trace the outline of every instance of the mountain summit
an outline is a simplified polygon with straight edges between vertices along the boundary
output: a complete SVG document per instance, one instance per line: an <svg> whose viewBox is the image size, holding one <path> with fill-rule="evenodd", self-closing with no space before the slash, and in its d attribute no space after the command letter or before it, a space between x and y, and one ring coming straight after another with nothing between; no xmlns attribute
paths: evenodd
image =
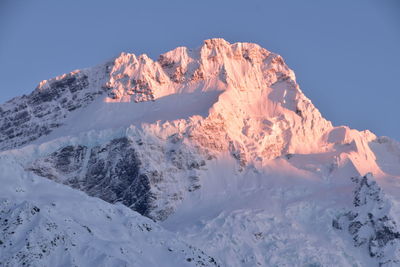
<svg viewBox="0 0 400 267"><path fill-rule="evenodd" d="M149 231L148 238L159 245L156 249L163 251L166 236L173 235L175 240L169 251L184 247L180 256L189 258L177 263L176 254L156 254L171 260L171 266L332 266L394 266L399 263L399 232L396 225L399 193L400 145L387 137L378 137L368 131L357 131L345 126L335 126L324 118L300 89L293 72L280 56L252 43L229 43L222 39L209 39L196 49L180 47L161 55L156 62L147 56L122 53L116 58L93 68L78 70L41 82L30 95L15 98L0 106L0 179L9 184L3 195L14 200L3 205L9 219L35 208L53 211L52 201L60 202L68 218L73 218L75 225L92 224L99 232L88 231L94 240L101 239L102 219L81 221L74 215L67 198L49 194L34 186L41 183L64 196L69 189L76 200L85 198L85 209L91 210L91 202L101 205L108 211L125 208L116 221L121 224L126 216L134 216L141 226L158 227L156 234ZM37 258L36 249L44 245L21 242L18 248L12 235L0 236L8 242L0 259L11 266L29 258L35 265L61 264L59 248L72 248L56 242ZM73 241L79 247L62 260L79 262L88 255L82 249L90 250L90 257L82 265L93 265L103 256L114 259L103 262L104 266L113 266L118 262L125 266L159 266L161 261L149 263L148 254L142 254L138 263L130 263L129 254L133 247L120 248L127 253L120 254L106 250L107 242L97 249L87 247L85 239ZM35 238L45 238L40 222L35 228ZM68 229L72 224L59 221L58 227ZM85 192L90 198L70 189L66 186ZM71 233L65 230L65 239L73 240ZM143 215L156 222L144 223ZM47 215L42 221L57 220ZM111 242L118 242L118 235Z"/></svg>

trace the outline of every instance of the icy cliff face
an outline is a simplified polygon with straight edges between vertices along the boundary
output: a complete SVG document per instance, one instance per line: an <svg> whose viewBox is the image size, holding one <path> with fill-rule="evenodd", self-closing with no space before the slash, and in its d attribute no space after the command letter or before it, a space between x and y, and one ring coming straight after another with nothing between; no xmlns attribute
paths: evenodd
<svg viewBox="0 0 400 267"><path fill-rule="evenodd" d="M396 265L399 256L396 212L399 206L400 144L387 138L379 137L368 131L361 132L344 126L335 127L324 118L300 89L293 73L279 56L251 43L229 43L222 39L207 40L197 49L179 47L153 60L146 56L123 53L116 58L96 67L72 72L41 83L31 95L15 98L0 106L0 155L12 158L12 164L24 170L17 173L8 168L3 180L12 177L27 179L43 177L117 205L121 204L153 220L174 233L173 237L191 244L218 258L202 263L207 266L220 262L225 266L317 266L321 265L356 266ZM48 182L55 192L66 187ZM18 203L7 203L5 210L13 210ZM37 206L28 203L25 214ZM7 261L18 256L9 251ZM0 167L11 163L0 158ZM197 263L190 256L187 264ZM366 172L374 175L365 179ZM30 252L31 257L40 252ZM158 261L147 266L157 266ZM385 191L387 199L380 192Z"/></svg>
<svg viewBox="0 0 400 267"><path fill-rule="evenodd" d="M385 265L396 265L400 264L399 256L400 238L400 234L399 229L391 213L391 204L385 197L381 189L369 174L362 177L357 177L351 178L356 185L354 192L353 206L350 210L334 219L332 224L335 229L345 231L353 239L354 246L363 248L369 257L377 259L380 266Z"/></svg>
<svg viewBox="0 0 400 267"><path fill-rule="evenodd" d="M206 255L203 251L188 244L162 228L151 220L146 218L122 205L111 205L99 199L90 197L80 192L25 172L12 155L1 154L0 177L2 183L0 201L0 265L9 267L18 266L135 266L200 266L220 266L213 257Z"/></svg>
<svg viewBox="0 0 400 267"><path fill-rule="evenodd" d="M212 39L204 42L203 46L194 50L181 47L160 56L159 61L154 61L145 55L137 56L124 53L114 60L104 65L64 75L48 81L43 81L31 95L13 99L1 107L2 129L1 146L3 150L20 146L49 133L56 128L62 126L72 111L85 108L96 99L100 99L103 103L159 101L177 94L193 94L197 92L218 91L221 95L211 103L212 108L208 117L204 118L205 127L195 127L194 133L198 142L205 147L214 148L216 142L224 144L224 150L243 149L247 156L254 158L258 157L270 159L287 152L291 153L300 150L316 150L317 146L311 144L332 126L320 114L302 93L296 83L293 72L286 66L281 57L270 52L254 44L239 43L233 45L221 39ZM221 120L225 123L223 131L227 134L223 143L211 135L209 140L205 140L197 135L204 135L214 124L217 128ZM249 147L259 147L263 147L261 151ZM123 121L126 127L131 121Z"/></svg>
<svg viewBox="0 0 400 267"><path fill-rule="evenodd" d="M66 146L46 156L37 159L28 166L27 170L39 175L65 184L111 203L119 202L145 216L158 220L164 220L174 209L175 205L182 200L184 192L192 192L200 187L196 173L199 169L205 165L205 161L197 158L181 148L177 147L164 152L163 145L146 143L155 146L146 151L147 155L143 151L143 141L139 140L135 142L130 138L124 137L111 140L106 144L90 147L84 145ZM168 169L161 168L158 162L165 161ZM184 176L180 177L179 173Z"/></svg>

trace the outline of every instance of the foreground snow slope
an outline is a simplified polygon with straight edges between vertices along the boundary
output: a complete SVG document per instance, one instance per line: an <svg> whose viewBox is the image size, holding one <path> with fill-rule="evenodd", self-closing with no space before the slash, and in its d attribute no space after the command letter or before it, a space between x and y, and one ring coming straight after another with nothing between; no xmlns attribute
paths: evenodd
<svg viewBox="0 0 400 267"><path fill-rule="evenodd" d="M84 195L42 179L39 176L64 184L118 206L114 206L87 197L77 214L86 213L96 205L105 205L111 209L124 209L120 221L126 216L136 216L139 220L151 222L126 208L122 208L121 204L158 222L151 225L161 233L153 239L163 249L165 229L178 235L172 240L184 240L215 258L202 257L202 263L208 266L217 262L223 266L393 266L399 265L399 233L397 227L399 208L400 145L386 137L377 137L371 132L353 130L345 126L336 127L324 118L299 88L292 70L288 68L281 57L254 44L246 43L231 44L222 39L210 39L197 49L180 47L164 54L155 62L146 56L123 53L117 58L96 67L77 71L42 82L31 95L15 98L0 106L0 146L4 159L0 163L16 181L3 180L7 184L31 179L84 198ZM81 221L86 217L67 213L81 224L107 232L103 223ZM70 206L66 205L45 218L51 222L65 215L57 212L69 212ZM99 248L99 253L123 262L126 258ZM103 240L107 244L127 239L117 234ZM38 192L36 197L44 199L43 205L51 206L45 197L50 191ZM197 263L193 260L183 261L176 255L176 266ZM118 223L113 231L125 231L123 223ZM143 261L152 259L149 251L142 253ZM18 192L8 191L9 198L17 197ZM61 228L73 227L68 223L59 222ZM7 255L17 255L10 245ZM17 202L9 204L18 214ZM79 244L85 248L86 239L79 239ZM61 265L63 258L55 256L56 263ZM154 231L144 234L153 238ZM89 231L78 228L87 235ZM46 229L38 228L39 234ZM57 193L62 200L63 193Z"/></svg>
<svg viewBox="0 0 400 267"><path fill-rule="evenodd" d="M122 205L112 205L98 199L89 197L83 193L55 183L25 172L21 165L17 163L12 153L1 153L0 158L0 180L2 185L0 191L0 266L7 266L161 266L217 266L215 260L207 255L202 251L191 246L176 238L174 234L162 229L159 225Z"/></svg>

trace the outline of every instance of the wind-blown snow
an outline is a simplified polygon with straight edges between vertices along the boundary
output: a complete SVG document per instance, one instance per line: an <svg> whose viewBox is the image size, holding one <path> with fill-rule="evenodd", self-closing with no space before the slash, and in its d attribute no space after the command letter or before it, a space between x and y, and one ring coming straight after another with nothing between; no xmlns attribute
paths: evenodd
<svg viewBox="0 0 400 267"><path fill-rule="evenodd" d="M31 95L15 99L0 107L0 147L3 151L0 156L1 182L7 186L0 189L1 196L7 200L2 207L9 218L16 218L16 214L27 214L37 206L41 212L27 216L27 224L36 231L32 241L45 237L49 243L57 234L49 236L42 224L32 224L32 220L47 211L41 221L57 224L67 240L49 253L29 251L29 260L41 253L34 265L70 264L73 259L80 266L97 264L139 266L185 266L190 264L232 266L392 266L398 265L400 235L397 228L400 194L400 148L397 142L385 137L377 137L367 130L361 132L345 126L334 126L324 118L300 89L294 74L279 56L255 44L245 43L231 44L222 39L210 39L197 49L180 47L164 54L156 61L146 56L126 53L104 64L42 82ZM14 243L6 248L2 261L17 265L18 251L27 244L8 235L2 238ZM36 175L79 189L112 203L121 203L157 221L153 222L119 204L111 205L40 177ZM156 230L138 232L136 226L145 224ZM71 249L72 253L61 257L60 247ZM107 212L114 215L112 227L108 227ZM355 205L360 197L368 200L365 205ZM119 242L127 245L121 250L112 244ZM76 239L71 229L79 229L80 237ZM134 188L125 185L129 183L141 185ZM79 251L68 245L75 242ZM19 229L21 237L28 234Z"/></svg>
<svg viewBox="0 0 400 267"><path fill-rule="evenodd" d="M120 204L112 205L95 198L89 197L83 193L33 175L26 172L11 153L0 153L0 177L2 184L0 198L0 265L6 266L160 266L160 262L164 266L197 266L214 265L215 260L200 250L193 247L176 238L173 233L168 232L150 220Z"/></svg>

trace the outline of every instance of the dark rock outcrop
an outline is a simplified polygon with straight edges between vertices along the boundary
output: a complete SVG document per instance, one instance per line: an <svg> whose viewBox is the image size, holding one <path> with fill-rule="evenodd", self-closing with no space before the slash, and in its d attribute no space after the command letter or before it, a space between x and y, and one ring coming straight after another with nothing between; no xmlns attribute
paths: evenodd
<svg viewBox="0 0 400 267"><path fill-rule="evenodd" d="M50 133L54 129L62 125L69 112L79 108L87 106L90 103L99 95L103 93L103 88L89 90L90 85L89 76L79 70L78 72L74 72L43 82L29 95L15 98L1 105L0 106L0 151L19 147Z"/></svg>
<svg viewBox="0 0 400 267"><path fill-rule="evenodd" d="M369 256L378 260L380 266L392 266L400 264L400 233L395 221L390 215L390 203L385 197L379 185L372 179L372 175L368 174L362 177L355 177L351 179L356 185L354 192L353 205L353 209L340 215L332 221L332 225L336 230L346 231L352 238L354 246L362 248L367 251Z"/></svg>
<svg viewBox="0 0 400 267"><path fill-rule="evenodd" d="M137 155L130 142L126 137L113 140L107 144L90 148L82 145L64 147L44 158L40 159L32 164L28 169L38 175L44 177L66 184L72 187L86 192L88 195L98 197L110 203L120 202L143 215L148 216L152 208L152 203L155 198L151 191L150 180L151 173L147 174L141 171L141 163Z"/></svg>
<svg viewBox="0 0 400 267"><path fill-rule="evenodd" d="M205 168L206 162L197 155L188 150L182 143L182 136L175 134L167 139L167 147L162 146L156 142L150 142L145 145L141 139L133 140L127 137L116 138L104 144L91 147L86 145L71 145L65 146L28 164L25 169L38 175L72 187L81 190L91 196L100 198L110 203L119 202L143 215L155 220L164 220L174 211L176 206L181 202L186 192L193 192L201 188L200 175L201 169Z"/></svg>

